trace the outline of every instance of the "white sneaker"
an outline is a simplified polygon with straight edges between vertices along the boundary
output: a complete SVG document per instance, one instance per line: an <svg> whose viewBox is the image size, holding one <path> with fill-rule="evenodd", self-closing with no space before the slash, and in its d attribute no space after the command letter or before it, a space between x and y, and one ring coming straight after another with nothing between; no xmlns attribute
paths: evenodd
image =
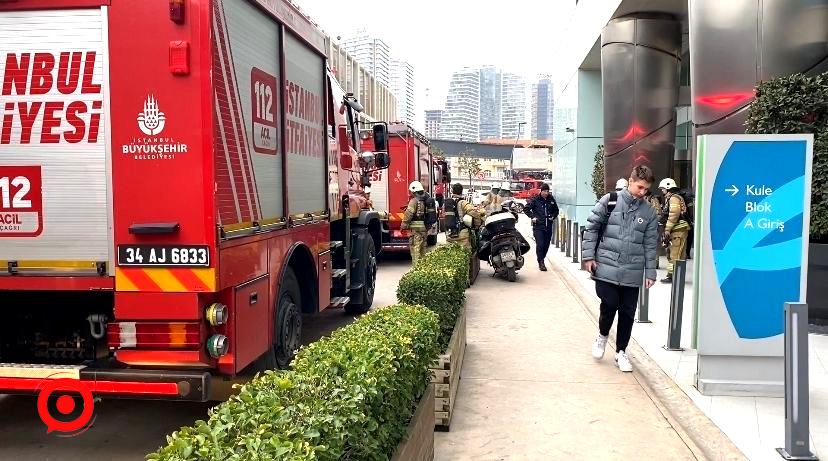
<svg viewBox="0 0 828 461"><path fill-rule="evenodd" d="M592 349L592 355L597 361L603 358L608 338L607 336L603 336L599 334L594 343Z"/></svg>
<svg viewBox="0 0 828 461"><path fill-rule="evenodd" d="M615 359L617 363L619 369L623 372L632 372L633 368L631 363L625 351L621 351L616 354Z"/></svg>

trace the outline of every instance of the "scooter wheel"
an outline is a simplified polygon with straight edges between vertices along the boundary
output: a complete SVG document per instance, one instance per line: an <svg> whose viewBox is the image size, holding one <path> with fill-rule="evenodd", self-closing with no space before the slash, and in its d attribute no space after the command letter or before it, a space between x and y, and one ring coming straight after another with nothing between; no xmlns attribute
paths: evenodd
<svg viewBox="0 0 828 461"><path fill-rule="evenodd" d="M507 277L508 281L513 282L517 281L516 280L516 270L513 268L508 268L507 271Z"/></svg>

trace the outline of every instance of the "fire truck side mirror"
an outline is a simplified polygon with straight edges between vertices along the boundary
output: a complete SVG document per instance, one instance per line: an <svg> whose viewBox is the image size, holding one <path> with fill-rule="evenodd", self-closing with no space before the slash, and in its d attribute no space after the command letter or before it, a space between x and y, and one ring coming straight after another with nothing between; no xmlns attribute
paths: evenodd
<svg viewBox="0 0 828 461"><path fill-rule="evenodd" d="M388 152L388 128L387 124L383 123L379 123L374 125L373 124L372 132L373 130L374 150L376 152Z"/></svg>
<svg viewBox="0 0 828 461"><path fill-rule="evenodd" d="M375 152L374 157L375 155L375 167L378 169L387 169L391 163L389 154L385 151L381 152Z"/></svg>
<svg viewBox="0 0 828 461"><path fill-rule="evenodd" d="M347 129L346 125L338 125L338 133L337 137L339 149L339 159L341 168L348 170L353 167L353 160L351 155Z"/></svg>
<svg viewBox="0 0 828 461"><path fill-rule="evenodd" d="M443 182L447 184L451 182L451 174L447 163L443 163L441 166L442 170Z"/></svg>

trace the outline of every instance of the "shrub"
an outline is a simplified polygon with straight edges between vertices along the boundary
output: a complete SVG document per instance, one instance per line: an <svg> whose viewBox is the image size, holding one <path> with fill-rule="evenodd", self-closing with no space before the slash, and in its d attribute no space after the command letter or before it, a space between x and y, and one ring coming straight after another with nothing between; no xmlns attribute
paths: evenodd
<svg viewBox="0 0 828 461"><path fill-rule="evenodd" d="M147 456L148 460L168 461L274 459L299 460L384 460L389 458L406 431L408 423L430 379L429 366L438 354L437 336L439 331L437 315L422 307L398 305L377 310L363 316L351 324L300 350L290 371L267 371L243 386L239 394L209 411L208 421L197 421L193 427L184 427L167 437L167 445Z"/></svg>
<svg viewBox="0 0 828 461"><path fill-rule="evenodd" d="M442 246L430 252L418 261L417 265L400 279L397 292L398 302L415 305L423 305L434 311L439 317L441 334L439 339L440 351L445 350L452 334L459 312L462 307L468 280L471 254L468 250L458 244L451 244Z"/></svg>
<svg viewBox="0 0 828 461"><path fill-rule="evenodd" d="M811 77L798 74L781 77L759 84L756 89L756 99L751 105L746 123L747 133L768 134L784 134L813 133L815 137L813 159L810 233L813 240L828 240L828 73Z"/></svg>
<svg viewBox="0 0 828 461"><path fill-rule="evenodd" d="M594 162L592 174L591 185L597 201L605 194L606 185L605 164L605 150L604 145L599 145L594 157Z"/></svg>

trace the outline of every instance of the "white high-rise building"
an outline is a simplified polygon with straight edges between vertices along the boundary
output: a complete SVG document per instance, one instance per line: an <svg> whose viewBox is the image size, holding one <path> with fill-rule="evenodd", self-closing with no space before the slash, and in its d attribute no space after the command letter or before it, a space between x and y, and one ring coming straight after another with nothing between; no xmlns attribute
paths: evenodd
<svg viewBox="0 0 828 461"><path fill-rule="evenodd" d="M553 139L554 123L554 96L552 78L546 74L539 77L537 82L532 85L531 98L531 111L532 139L549 140Z"/></svg>
<svg viewBox="0 0 828 461"><path fill-rule="evenodd" d="M526 97L527 87L524 77L512 73L504 72L502 76L502 94L501 117L501 139L529 138L528 134L529 127L526 118ZM519 128L522 121L524 123Z"/></svg>
<svg viewBox="0 0 828 461"><path fill-rule="evenodd" d="M444 116L445 111L441 109L435 110L425 110L425 136L430 139L440 139L440 131Z"/></svg>
<svg viewBox="0 0 828 461"><path fill-rule="evenodd" d="M445 111L440 129L440 139L464 141L478 141L480 137L480 70L473 68L465 68L453 73L449 86Z"/></svg>
<svg viewBox="0 0 828 461"><path fill-rule="evenodd" d="M353 37L347 38L342 41L343 46L348 54L350 54L360 65L368 70L378 82L391 89L392 64L390 48L383 40L368 35L366 31L362 30Z"/></svg>
<svg viewBox="0 0 828 461"><path fill-rule="evenodd" d="M394 60L392 63L392 71L391 90L397 100L398 121L406 122L410 125L414 125L416 121L415 86L414 71L413 67L410 63L400 60Z"/></svg>
<svg viewBox="0 0 828 461"><path fill-rule="evenodd" d="M492 139L500 139L501 135L502 121L501 117L502 103L502 74L501 70L493 66L485 66L480 69L480 132L479 137L481 140Z"/></svg>

